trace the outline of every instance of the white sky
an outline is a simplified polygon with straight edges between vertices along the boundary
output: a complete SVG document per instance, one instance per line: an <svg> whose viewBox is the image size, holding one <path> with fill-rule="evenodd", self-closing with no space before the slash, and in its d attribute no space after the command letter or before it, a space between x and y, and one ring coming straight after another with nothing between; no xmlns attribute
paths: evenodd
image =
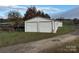
<svg viewBox="0 0 79 59"><path fill-rule="evenodd" d="M11 5L41 5L39 4L44 5L79 5L79 0L0 0L0 5L6 6Z"/></svg>

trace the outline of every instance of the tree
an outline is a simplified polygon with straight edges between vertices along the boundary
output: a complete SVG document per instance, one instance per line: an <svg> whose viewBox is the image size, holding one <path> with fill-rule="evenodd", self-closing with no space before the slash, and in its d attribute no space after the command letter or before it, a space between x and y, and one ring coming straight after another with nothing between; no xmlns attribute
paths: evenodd
<svg viewBox="0 0 79 59"><path fill-rule="evenodd" d="M8 20L12 21L17 22L21 19L21 14L19 12L15 11L10 11L8 14Z"/></svg>
<svg viewBox="0 0 79 59"><path fill-rule="evenodd" d="M29 8L28 8L24 16L24 19L29 19L33 17L35 17L37 12L35 7L31 7Z"/></svg>
<svg viewBox="0 0 79 59"><path fill-rule="evenodd" d="M4 20L5 19L0 18L0 22L1 24Z"/></svg>
<svg viewBox="0 0 79 59"><path fill-rule="evenodd" d="M44 13L44 12L39 10L38 12L36 8L37 7L32 7L28 8L24 16L24 20L25 20L38 16L47 18L51 18L50 17L49 15Z"/></svg>
<svg viewBox="0 0 79 59"><path fill-rule="evenodd" d="M42 14L43 13L39 10L38 12L37 10L37 15L35 16L41 16Z"/></svg>
<svg viewBox="0 0 79 59"><path fill-rule="evenodd" d="M46 19L47 18L49 18L51 17L47 14L45 14Z"/></svg>
<svg viewBox="0 0 79 59"><path fill-rule="evenodd" d="M59 21L63 21L68 20L63 17L60 17L55 19Z"/></svg>
<svg viewBox="0 0 79 59"><path fill-rule="evenodd" d="M73 22L75 25L79 24L79 21L76 17L75 19L74 17Z"/></svg>
<svg viewBox="0 0 79 59"><path fill-rule="evenodd" d="M11 21L13 26L14 30L17 30L19 24L20 26L21 23L21 19L22 21L21 14L17 11L10 11L8 14L8 20Z"/></svg>

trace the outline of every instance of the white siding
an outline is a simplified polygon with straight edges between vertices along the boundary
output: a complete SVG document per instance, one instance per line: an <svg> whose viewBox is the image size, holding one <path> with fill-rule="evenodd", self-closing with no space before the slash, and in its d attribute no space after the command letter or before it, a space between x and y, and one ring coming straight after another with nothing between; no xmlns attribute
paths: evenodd
<svg viewBox="0 0 79 59"><path fill-rule="evenodd" d="M33 18L27 21L25 21L25 32L51 32L56 33L58 29L58 27L62 27L62 22L58 21L51 20L39 17L35 17L37 18Z"/></svg>
<svg viewBox="0 0 79 59"><path fill-rule="evenodd" d="M52 26L51 22L39 22L39 32L52 32L52 27L51 24Z"/></svg>
<svg viewBox="0 0 79 59"><path fill-rule="evenodd" d="M25 30L25 32L37 32L37 23L26 23Z"/></svg>
<svg viewBox="0 0 79 59"><path fill-rule="evenodd" d="M62 27L62 22L58 21L55 21L54 23L54 27L53 25L54 29L53 33L56 33L59 27Z"/></svg>

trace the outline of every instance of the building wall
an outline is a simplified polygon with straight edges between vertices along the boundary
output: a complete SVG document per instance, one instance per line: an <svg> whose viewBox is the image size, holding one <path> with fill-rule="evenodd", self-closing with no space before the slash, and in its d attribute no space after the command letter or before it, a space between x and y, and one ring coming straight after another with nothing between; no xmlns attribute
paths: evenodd
<svg viewBox="0 0 79 59"><path fill-rule="evenodd" d="M39 32L52 32L52 27L51 24L52 26L51 22L39 22L38 25Z"/></svg>
<svg viewBox="0 0 79 59"><path fill-rule="evenodd" d="M52 32L52 28L51 24L52 26L51 22L46 22L42 21L44 22L26 22L25 25L25 32Z"/></svg>
<svg viewBox="0 0 79 59"><path fill-rule="evenodd" d="M55 21L54 24L53 28L54 27L53 33L56 33L59 27L62 27L63 23L62 25L62 22L59 21Z"/></svg>
<svg viewBox="0 0 79 59"><path fill-rule="evenodd" d="M30 22L32 23L29 22L27 23L25 23L25 32L37 32L37 23L35 22Z"/></svg>
<svg viewBox="0 0 79 59"><path fill-rule="evenodd" d="M58 28L58 27L62 27L62 22L57 21L53 21L49 20L46 19L46 22L44 18L41 18L37 17L39 18L34 18L27 21L25 21L25 32L49 32L50 33L51 32L56 33Z"/></svg>

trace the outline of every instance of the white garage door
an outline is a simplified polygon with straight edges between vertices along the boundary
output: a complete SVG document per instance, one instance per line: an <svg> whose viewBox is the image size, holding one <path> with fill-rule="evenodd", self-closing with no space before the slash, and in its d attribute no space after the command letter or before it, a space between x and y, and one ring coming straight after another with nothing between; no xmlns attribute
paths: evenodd
<svg viewBox="0 0 79 59"><path fill-rule="evenodd" d="M40 22L39 25L39 32L52 32L52 29L51 22Z"/></svg>
<svg viewBox="0 0 79 59"><path fill-rule="evenodd" d="M26 29L25 31L28 32L37 32L37 23L26 23L26 27L25 25Z"/></svg>

